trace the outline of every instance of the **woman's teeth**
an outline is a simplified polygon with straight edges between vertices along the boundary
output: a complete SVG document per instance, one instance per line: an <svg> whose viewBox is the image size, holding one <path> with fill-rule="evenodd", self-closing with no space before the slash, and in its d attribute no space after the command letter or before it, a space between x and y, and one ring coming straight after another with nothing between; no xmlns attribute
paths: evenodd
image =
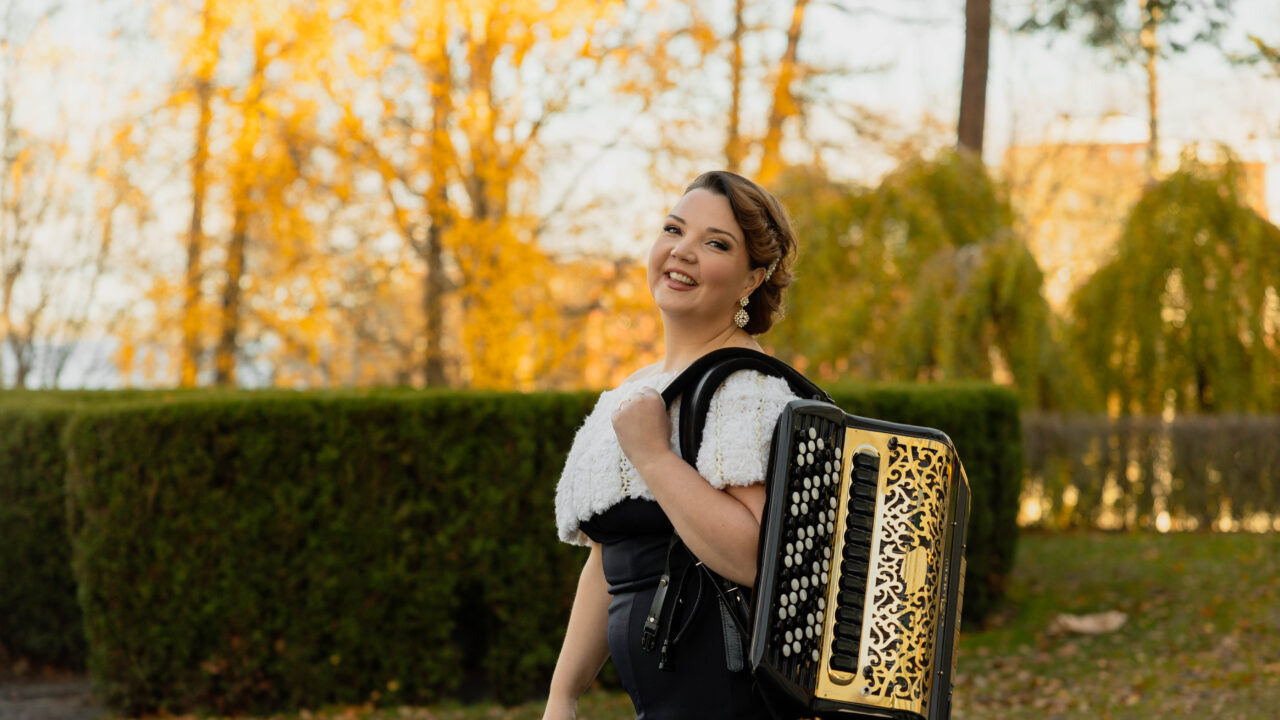
<svg viewBox="0 0 1280 720"><path fill-rule="evenodd" d="M696 282L690 277L678 272L673 271L668 273L669 277L679 282L690 285L696 285Z"/></svg>

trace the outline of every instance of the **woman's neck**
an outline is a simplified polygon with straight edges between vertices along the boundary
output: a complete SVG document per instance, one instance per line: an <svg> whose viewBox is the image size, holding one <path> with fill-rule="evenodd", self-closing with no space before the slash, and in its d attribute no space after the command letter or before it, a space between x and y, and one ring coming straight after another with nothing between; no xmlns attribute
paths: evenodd
<svg viewBox="0 0 1280 720"><path fill-rule="evenodd" d="M759 350L759 346L751 336L744 331L732 325L709 332L705 328L695 329L684 329L679 326L664 323L664 359L662 363L662 371L667 373L685 368L700 357L714 350L726 347L744 347Z"/></svg>

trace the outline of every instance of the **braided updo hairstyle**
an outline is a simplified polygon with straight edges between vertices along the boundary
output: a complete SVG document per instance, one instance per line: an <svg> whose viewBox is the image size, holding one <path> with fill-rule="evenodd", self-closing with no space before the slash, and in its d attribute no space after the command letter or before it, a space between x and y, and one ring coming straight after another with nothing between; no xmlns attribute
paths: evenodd
<svg viewBox="0 0 1280 720"><path fill-rule="evenodd" d="M746 310L750 318L743 329L753 336L766 332L782 314L782 295L792 280L791 267L795 259L797 241L785 209L770 193L748 179L728 171L711 171L698 176L686 189L685 193L702 188L727 198L737 223L743 231L751 267L767 269L776 262L770 275L750 295Z"/></svg>

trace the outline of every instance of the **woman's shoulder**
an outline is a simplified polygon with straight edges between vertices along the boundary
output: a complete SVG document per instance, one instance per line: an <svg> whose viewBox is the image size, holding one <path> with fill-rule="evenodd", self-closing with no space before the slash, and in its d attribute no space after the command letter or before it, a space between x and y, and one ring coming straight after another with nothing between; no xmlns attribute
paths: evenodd
<svg viewBox="0 0 1280 720"><path fill-rule="evenodd" d="M792 399L798 397L792 390L786 379L754 369L742 369L731 374L724 380L719 391L726 396L752 396L770 398L785 398Z"/></svg>

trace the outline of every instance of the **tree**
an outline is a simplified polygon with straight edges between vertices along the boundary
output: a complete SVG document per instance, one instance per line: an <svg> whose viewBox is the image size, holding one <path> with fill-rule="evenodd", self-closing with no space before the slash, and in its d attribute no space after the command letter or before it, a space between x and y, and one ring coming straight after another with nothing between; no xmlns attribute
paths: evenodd
<svg viewBox="0 0 1280 720"><path fill-rule="evenodd" d="M139 198L110 169L114 147L99 135L92 138L87 151L77 151L70 140L70 112L46 91L57 77L65 48L50 40L46 24L60 9L53 3L32 14L18 2L0 2L0 385L10 375L12 387L56 386L99 297L100 281L112 258L115 211L126 204L139 204ZM13 360L12 373L4 372L6 355Z"/></svg>
<svg viewBox="0 0 1280 720"><path fill-rule="evenodd" d="M613 28L622 3L572 2L558 4L552 13L534 5L446 0L422 0L406 4L359 3L343 32L356 39L344 55L329 57L322 68L327 92L343 113L338 142L343 156L372 171L391 225L422 266L422 367L427 385L461 382L482 386L528 385L556 358L556 312L543 286L550 260L538 245L537 172L545 132L561 118L575 111L577 96L610 56L601 39ZM359 98L370 89L378 100L378 113L365 112Z"/></svg>
<svg viewBox="0 0 1280 720"><path fill-rule="evenodd" d="M1049 30L1061 32L1084 25L1086 42L1091 46L1109 51L1117 63L1141 63L1147 82L1147 106L1149 127L1148 148L1148 171L1154 175L1158 158L1158 90L1157 59L1183 52L1196 43L1216 43L1230 16L1232 0L1137 0L1137 16L1130 12L1133 0L1041 0L1033 6L1031 14L1021 25L1020 30L1029 32Z"/></svg>
<svg viewBox="0 0 1280 720"><path fill-rule="evenodd" d="M1067 370L1055 340L1051 314L1041 292L1043 279L1033 257L1013 231L1013 215L1002 189L988 177L978 157L968 152L947 152L932 160L915 159L901 165L874 189L845 188L827 181L819 174L795 169L787 176L784 202L791 208L805 242L797 270L798 281L787 297L788 320L765 338L824 378L850 376L867 380L930 380L1002 377L1013 382L1029 407L1057 407L1069 403Z"/></svg>
<svg viewBox="0 0 1280 720"><path fill-rule="evenodd" d="M1240 167L1231 159L1216 169L1188 159L1176 173L1147 189L1133 209L1120 236L1115 255L1072 298L1073 346L1079 349L1097 393L1119 413L1162 413L1168 406L1180 412L1273 412L1280 407L1280 231L1245 205L1240 196Z"/></svg>

